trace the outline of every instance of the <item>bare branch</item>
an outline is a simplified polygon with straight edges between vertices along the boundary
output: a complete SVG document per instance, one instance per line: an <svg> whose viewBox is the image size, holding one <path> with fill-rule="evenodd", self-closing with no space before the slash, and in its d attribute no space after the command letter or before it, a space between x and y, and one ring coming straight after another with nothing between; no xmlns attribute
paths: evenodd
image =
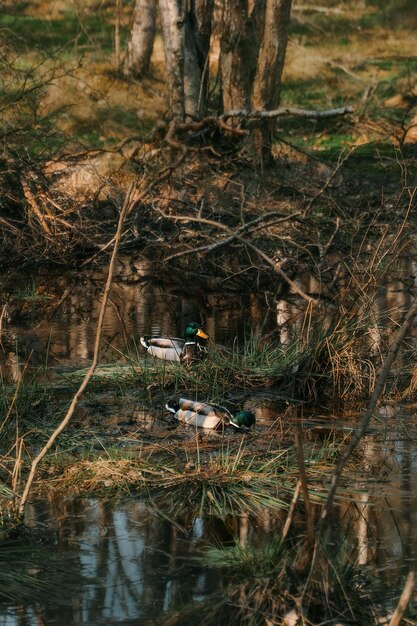
<svg viewBox="0 0 417 626"><path fill-rule="evenodd" d="M212 252L220 247L226 246L231 243L244 233L255 230L255 228L264 222L268 221L268 226L284 222L297 217L301 213L296 213L290 216L285 216L276 212L271 212L257 218L243 225L233 232L230 228L216 221L202 218L196 218L189 216L183 216L169 215L157 209L165 218L177 221L195 221L216 227L232 233L229 237L213 243L183 251L171 255L163 259L167 262L173 259L177 258L198 252Z"/></svg>
<svg viewBox="0 0 417 626"><path fill-rule="evenodd" d="M353 113L354 109L350 106L318 111L301 109L296 107L279 107L278 109L270 111L248 111L244 109L238 110L230 110L223 113L219 119L222 120L228 119L232 117L236 117L248 119L266 119L290 116L314 119L324 119Z"/></svg>
<svg viewBox="0 0 417 626"><path fill-rule="evenodd" d="M69 422L78 404L78 402L92 377L96 369L98 363L101 338L105 313L109 296L119 244L126 215L131 207L132 201L136 187L136 183L132 183L126 195L125 201L120 213L116 234L114 238L114 246L112 256L109 265L107 279L103 294L97 326L92 364L73 398L66 414L60 424L52 434L42 449L32 462L30 471L19 505L19 514L22 515L25 507L36 472L38 464L42 460L57 438Z"/></svg>
<svg viewBox="0 0 417 626"><path fill-rule="evenodd" d="M198 223L208 224L219 228L231 234L226 240L200 248L199 251L205 250L210 251L218 248L222 244L230 243L231 241L236 240L255 251L257 255L261 257L287 284L289 284L294 291L307 302L315 303L315 299L307 295L281 268L280 264L278 263L259 248L245 238L241 236L242 229L246 229L249 225L245 225L234 232L230 227L215 221L204 218L198 218L190 216L168 215L157 209L165 218L177 221L197 222ZM177 253L168 257L166 261L186 254L195 253L197 248L193 248L192 251L188 250L183 253ZM286 221L300 215L298 213L287 217L281 221ZM256 218L253 223L258 224L263 218ZM270 213L263 217L272 215Z"/></svg>
<svg viewBox="0 0 417 626"><path fill-rule="evenodd" d="M413 594L415 586L415 573L412 569L408 574L405 586L402 593L395 611L389 623L389 626L400 626L404 614L407 608Z"/></svg>
<svg viewBox="0 0 417 626"><path fill-rule="evenodd" d="M185 157L184 152L175 163L165 168L160 175L149 184L144 190L134 197L131 198L128 215L138 203L145 198L148 193L160 182L166 179L183 161ZM93 255L83 262L80 266L81 268L89 264L99 256L103 252L111 246L115 241L115 235ZM121 239L127 234L128 230L121 233ZM135 189L136 191L136 184Z"/></svg>
<svg viewBox="0 0 417 626"><path fill-rule="evenodd" d="M362 437L365 433L376 407L383 390L388 375L402 342L410 328L417 313L417 296L408 310L404 320L389 348L388 353L379 371L374 390L369 400L367 409L360 419L358 428L354 432L339 461L333 475L326 502L321 513L320 525L323 530L325 525L325 521L331 510L338 485L345 465L354 450Z"/></svg>

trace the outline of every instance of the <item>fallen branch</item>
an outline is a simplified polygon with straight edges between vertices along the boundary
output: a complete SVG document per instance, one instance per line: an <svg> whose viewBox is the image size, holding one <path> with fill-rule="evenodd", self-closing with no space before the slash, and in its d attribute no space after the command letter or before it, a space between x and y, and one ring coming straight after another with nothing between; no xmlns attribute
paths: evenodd
<svg viewBox="0 0 417 626"><path fill-rule="evenodd" d="M326 119L353 113L354 109L350 106L318 111L302 109L295 107L281 107L275 110L267 111L249 111L245 109L231 110L225 112L219 116L209 116L197 121L193 121L181 123L174 121L170 122L165 138L166 143L172 147L178 149L184 153L188 150L200 150L200 148L195 148L183 144L174 137L182 132L185 133L192 132L196 133L201 132L210 127L215 127L229 133L244 136L249 134L248 130L229 125L226 121L232 118L237 118L250 120L263 119L274 119L280 117L295 117L311 119Z"/></svg>
<svg viewBox="0 0 417 626"><path fill-rule="evenodd" d="M268 119L289 116L299 117L313 119L324 119L348 114L353 112L355 110L350 106L318 111L302 109L295 107L279 107L278 109L270 111L249 111L245 109L237 110L230 110L223 113L219 119L222 120L228 119L232 117L237 117L247 119Z"/></svg>
<svg viewBox="0 0 417 626"><path fill-rule="evenodd" d="M230 234L228 238L219 242L198 248L194 248L180 253L176 253L166 258L165 261L181 256L199 251L213 251L222 245L226 245L234 240L240 241L244 245L250 248L268 264L293 290L296 293L308 303L315 303L315 299L306 294L282 269L280 264L270 257L259 248L253 244L241 235L252 224L258 224L265 217L272 216L270 213L247 224L234 231L229 227L213 220L188 216L170 215L165 213L159 209L156 210L166 218L176 221L195 222L214 226ZM288 216L279 221L286 221L294 217L299 215L299 213Z"/></svg>
<svg viewBox="0 0 417 626"><path fill-rule="evenodd" d="M97 326L92 364L72 400L68 410L65 416L59 425L52 434L42 449L32 462L30 472L22 495L20 501L19 510L19 514L23 515L25 507L36 472L37 467L39 463L44 457L59 435L68 424L82 395L93 375L96 369L98 363L100 347L104 318L112 282L115 264L124 222L126 216L132 205L133 198L136 187L136 183L132 183L126 195L124 203L120 212L116 234L114 238L114 246L108 269L108 273L101 304Z"/></svg>

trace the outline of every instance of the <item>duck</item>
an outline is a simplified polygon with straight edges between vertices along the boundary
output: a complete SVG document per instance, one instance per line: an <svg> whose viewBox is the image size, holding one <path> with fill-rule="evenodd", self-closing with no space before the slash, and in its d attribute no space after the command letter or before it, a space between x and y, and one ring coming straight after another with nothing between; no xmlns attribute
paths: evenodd
<svg viewBox="0 0 417 626"><path fill-rule="evenodd" d="M255 415L250 411L246 410L242 410L233 415L228 409L219 405L205 403L184 398L180 398L177 400L172 400L166 403L165 407L170 412L174 414L175 418L179 421L189 425L212 430L220 430L229 425L237 429L247 430L255 424L256 420Z"/></svg>
<svg viewBox="0 0 417 626"><path fill-rule="evenodd" d="M149 355L166 361L179 362L184 363L203 358L206 353L206 343L209 337L197 322L189 322L184 329L184 339L165 337L154 337L144 336L140 337L140 342L145 348Z"/></svg>

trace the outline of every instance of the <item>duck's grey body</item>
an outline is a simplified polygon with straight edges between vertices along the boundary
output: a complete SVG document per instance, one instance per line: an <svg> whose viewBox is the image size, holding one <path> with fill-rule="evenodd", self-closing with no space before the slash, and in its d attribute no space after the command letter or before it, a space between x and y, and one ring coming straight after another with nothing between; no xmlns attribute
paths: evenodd
<svg viewBox="0 0 417 626"><path fill-rule="evenodd" d="M181 339L171 338L153 338L141 337L140 340L142 345L146 348L149 355L153 357L168 361L180 362L185 343L185 341Z"/></svg>
<svg viewBox="0 0 417 626"><path fill-rule="evenodd" d="M169 403L165 406L170 412L174 413L175 417L181 422L196 427L214 430L221 428L230 423L231 414L223 407L217 407L204 403L183 398L179 398L178 402Z"/></svg>
<svg viewBox="0 0 417 626"><path fill-rule="evenodd" d="M203 358L206 353L205 343L209 336L195 322L191 322L186 326L184 339L167 337L148 337L146 336L140 337L140 342L146 349L148 354L153 357L166 361L186 363Z"/></svg>
<svg viewBox="0 0 417 626"><path fill-rule="evenodd" d="M205 403L179 397L178 401L172 400L166 404L166 408L175 415L176 419L183 423L197 427L215 430L222 429L229 426L239 429L245 432L256 424L256 419L255 414L248 410L243 409L233 415L228 409L219 405Z"/></svg>

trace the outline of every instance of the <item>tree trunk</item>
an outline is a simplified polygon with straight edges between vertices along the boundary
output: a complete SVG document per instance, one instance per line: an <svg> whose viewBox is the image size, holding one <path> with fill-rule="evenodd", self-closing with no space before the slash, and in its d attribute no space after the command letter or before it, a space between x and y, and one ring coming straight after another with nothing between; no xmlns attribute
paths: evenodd
<svg viewBox="0 0 417 626"><path fill-rule="evenodd" d="M281 83L281 78L284 65L286 51L291 8L291 0L266 0L266 5L262 40L258 58L256 74L253 88L252 109L260 111L277 109L280 101ZM274 124L274 120L260 120L252 130L252 134L256 152L263 162L270 159Z"/></svg>
<svg viewBox="0 0 417 626"><path fill-rule="evenodd" d="M136 0L133 17L133 23L128 42L126 59L124 65L124 73L142 76L148 71L153 48L156 30L156 24L157 6L155 0Z"/></svg>
<svg viewBox="0 0 417 626"><path fill-rule="evenodd" d="M221 41L220 70L221 75L223 110L248 109L250 106L252 82L256 71L256 61L259 49L258 22L262 1L256 0L249 2L245 0L224 0L224 8Z"/></svg>
<svg viewBox="0 0 417 626"><path fill-rule="evenodd" d="M185 114L194 117L202 117L206 111L208 92L209 58L209 53L212 17L214 0L189 0L185 22L184 43L184 80Z"/></svg>
<svg viewBox="0 0 417 626"><path fill-rule="evenodd" d="M184 91L184 5L183 0L159 0L159 9L163 35L168 78L169 102L170 115L171 119L183 121L185 112Z"/></svg>

